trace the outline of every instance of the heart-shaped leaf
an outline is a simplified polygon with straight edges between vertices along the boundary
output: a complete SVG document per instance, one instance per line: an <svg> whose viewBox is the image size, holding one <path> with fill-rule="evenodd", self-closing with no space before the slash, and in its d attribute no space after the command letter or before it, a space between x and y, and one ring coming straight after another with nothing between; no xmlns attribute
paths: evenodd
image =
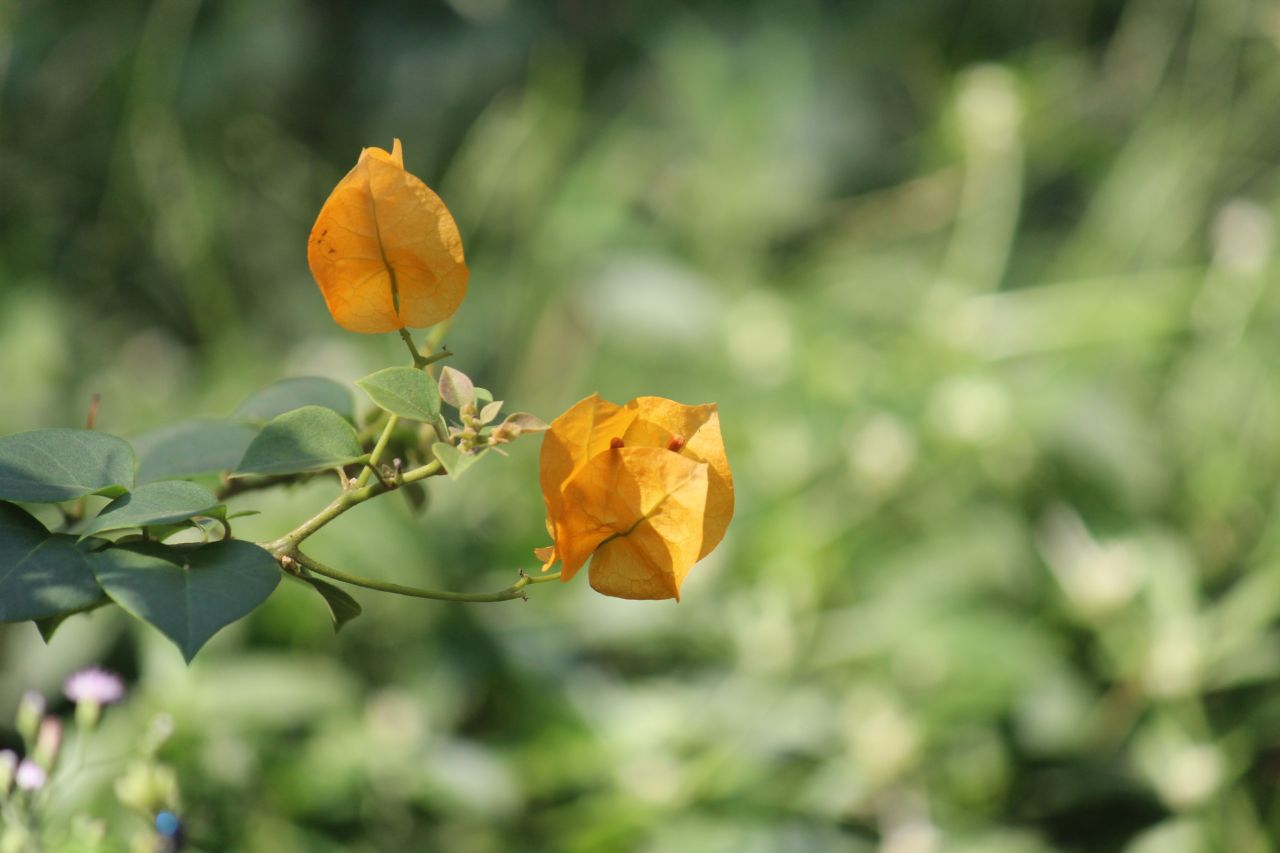
<svg viewBox="0 0 1280 853"><path fill-rule="evenodd" d="M103 593L98 601L86 607L77 610L61 613L33 621L46 644L50 643L54 635L66 620L76 615L93 611L112 603Z"/></svg>
<svg viewBox="0 0 1280 853"><path fill-rule="evenodd" d="M441 463L452 479L456 480L481 457L483 453L466 453L447 443L438 442L432 445L433 453Z"/></svg>
<svg viewBox="0 0 1280 853"><path fill-rule="evenodd" d="M51 503L72 500L89 494L118 495L133 487L134 481L134 452L123 439L103 433L77 429L44 429L0 437L0 499L42 503Z"/></svg>
<svg viewBox="0 0 1280 853"><path fill-rule="evenodd" d="M240 404L231 417L258 422L266 422L286 412L306 406L320 406L333 410L349 421L354 422L354 402L352 393L348 387L329 379L320 377L300 377L281 380L254 393Z"/></svg>
<svg viewBox="0 0 1280 853"><path fill-rule="evenodd" d="M206 420L182 421L144 434L131 441L138 458L137 480L139 484L231 471L236 467L257 432L253 427L235 420Z"/></svg>
<svg viewBox="0 0 1280 853"><path fill-rule="evenodd" d="M314 588L323 598L329 611L333 622L335 633L339 631L349 622L362 614L363 610L359 602L344 590L333 584L313 576L300 577L300 580Z"/></svg>
<svg viewBox="0 0 1280 853"><path fill-rule="evenodd" d="M225 505L206 489L194 483L178 480L146 484L112 501L82 530L81 539L102 532L155 525L169 525L198 516L216 516L225 513Z"/></svg>
<svg viewBox="0 0 1280 853"><path fill-rule="evenodd" d="M407 419L426 422L434 420L440 413L440 396L435 382L420 369L408 367L392 367L378 371L355 382L381 409Z"/></svg>
<svg viewBox="0 0 1280 853"><path fill-rule="evenodd" d="M101 588L128 613L156 627L178 646L188 663L215 632L255 610L277 586L281 575L278 565L267 551L245 541L227 540L192 549L180 549L152 543L110 547L91 554L90 561Z"/></svg>
<svg viewBox="0 0 1280 853"><path fill-rule="evenodd" d="M100 542L79 543L71 536L50 533L39 521L17 506L0 501L0 623L41 619L78 611L94 605L103 598L103 592L96 581L87 557L90 548L102 546Z"/></svg>
<svg viewBox="0 0 1280 853"><path fill-rule="evenodd" d="M249 446L233 476L287 474L324 469L351 463L364 454L353 426L332 410L318 406L305 406L276 417L265 426Z"/></svg>

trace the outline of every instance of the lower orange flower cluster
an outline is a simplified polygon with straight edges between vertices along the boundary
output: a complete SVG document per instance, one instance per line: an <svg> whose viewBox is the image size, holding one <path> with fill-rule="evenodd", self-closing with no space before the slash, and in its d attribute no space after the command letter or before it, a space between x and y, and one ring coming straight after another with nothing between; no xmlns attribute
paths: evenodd
<svg viewBox="0 0 1280 853"><path fill-rule="evenodd" d="M591 587L606 595L632 599L679 599L680 586L695 563L709 553L722 540L733 513L734 491L715 404L687 406L660 397L639 397L620 407L592 394L554 420L542 443L539 477L547 510L547 528L555 544L536 551L545 571L558 560L563 561L562 580L569 581L589 558Z"/></svg>

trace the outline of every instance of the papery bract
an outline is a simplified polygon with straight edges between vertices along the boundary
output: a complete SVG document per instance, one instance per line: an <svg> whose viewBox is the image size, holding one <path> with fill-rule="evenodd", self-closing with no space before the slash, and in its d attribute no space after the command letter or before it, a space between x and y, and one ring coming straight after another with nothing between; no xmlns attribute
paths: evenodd
<svg viewBox="0 0 1280 853"><path fill-rule="evenodd" d="M457 225L441 199L420 180L404 169L400 139L396 139L390 153L378 148L364 148L356 165L338 184L324 204L311 232L308 247L308 264L335 321L352 332L378 333L432 325L453 315L466 293L468 275Z"/></svg>
<svg viewBox="0 0 1280 853"><path fill-rule="evenodd" d="M569 580L590 557L590 583L600 592L617 597L652 599L679 597L680 586L694 564L721 542L734 510L733 478L725 454L716 405L687 406L659 397L639 397L620 407L592 394L552 422L542 446L540 479L554 545L537 552L546 569L558 559L563 561L562 579Z"/></svg>

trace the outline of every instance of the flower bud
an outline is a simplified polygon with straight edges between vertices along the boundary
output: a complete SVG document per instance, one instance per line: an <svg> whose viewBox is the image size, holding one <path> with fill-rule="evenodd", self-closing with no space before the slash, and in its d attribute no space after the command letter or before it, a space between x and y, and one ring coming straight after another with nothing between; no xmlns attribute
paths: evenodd
<svg viewBox="0 0 1280 853"><path fill-rule="evenodd" d="M7 796L12 786L18 764L18 758L14 751L6 749L0 751L0 798Z"/></svg>
<svg viewBox="0 0 1280 853"><path fill-rule="evenodd" d="M124 685L119 676L105 670L94 667L76 673L67 680L63 690L67 697L76 703L76 723L84 731L92 730L96 725L100 716L102 706L120 701L124 694Z"/></svg>
<svg viewBox="0 0 1280 853"><path fill-rule="evenodd" d="M63 737L63 723L56 717L46 717L41 721L36 738L35 748L32 755L35 762L45 770L52 770L56 763Z"/></svg>
<svg viewBox="0 0 1280 853"><path fill-rule="evenodd" d="M176 774L170 766L148 761L135 761L128 766L123 774L115 781L114 790L121 803L140 812L155 814L160 811L174 808L178 799L178 787Z"/></svg>
<svg viewBox="0 0 1280 853"><path fill-rule="evenodd" d="M25 742L30 744L35 737L46 708L46 701L42 695L33 691L27 691L22 697L18 706L16 718L16 729Z"/></svg>
<svg viewBox="0 0 1280 853"><path fill-rule="evenodd" d="M169 714L161 713L154 716L143 740L142 749L143 754L149 757L155 755L163 745L167 742L174 732L174 720Z"/></svg>

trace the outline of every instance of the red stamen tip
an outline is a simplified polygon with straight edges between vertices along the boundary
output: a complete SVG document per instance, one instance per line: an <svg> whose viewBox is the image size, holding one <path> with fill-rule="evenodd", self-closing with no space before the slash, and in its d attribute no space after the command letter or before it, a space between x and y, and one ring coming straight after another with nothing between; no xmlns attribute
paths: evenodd
<svg viewBox="0 0 1280 853"><path fill-rule="evenodd" d="M613 449L619 449L624 447L624 442L622 438L616 437L611 439L610 446Z"/></svg>
<svg viewBox="0 0 1280 853"><path fill-rule="evenodd" d="M683 449L686 443L685 439L678 435L673 437L667 445L667 449L674 452L678 452Z"/></svg>

